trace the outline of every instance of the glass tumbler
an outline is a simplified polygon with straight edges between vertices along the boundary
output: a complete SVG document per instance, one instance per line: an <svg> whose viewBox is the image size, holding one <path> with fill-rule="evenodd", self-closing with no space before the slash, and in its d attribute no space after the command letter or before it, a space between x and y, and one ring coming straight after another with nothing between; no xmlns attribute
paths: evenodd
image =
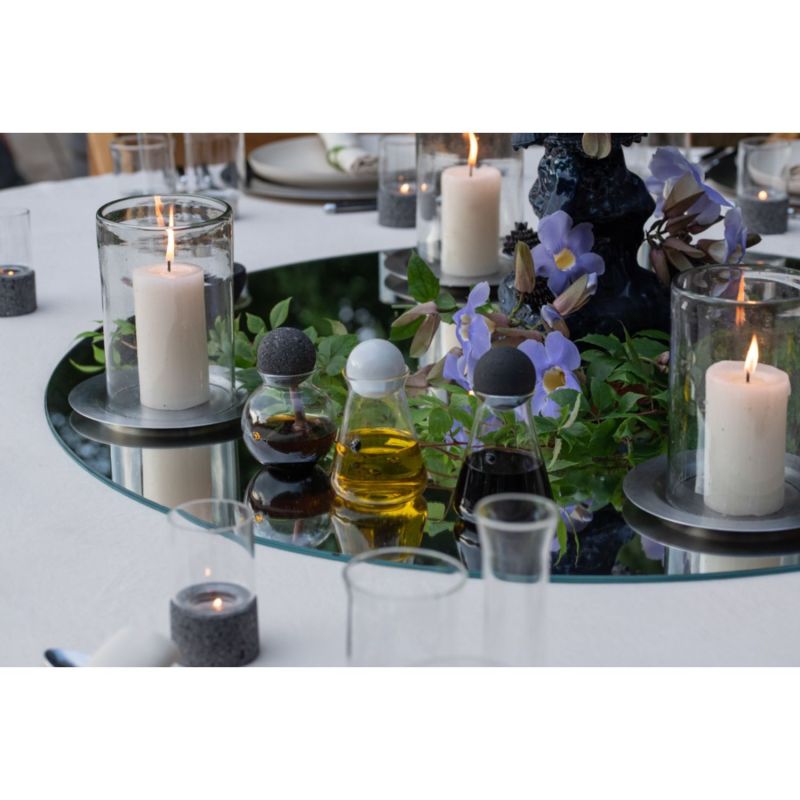
<svg viewBox="0 0 800 800"><path fill-rule="evenodd" d="M177 178L175 166L173 141L168 133L136 133L117 136L109 145L112 158L113 171L116 177L118 195L122 197L143 194L164 194L175 191Z"/></svg>
<svg viewBox="0 0 800 800"><path fill-rule="evenodd" d="M417 188L416 179L416 143L414 134L391 134L381 137L379 144L378 222L381 226L400 228L413 228L416 223Z"/></svg>
<svg viewBox="0 0 800 800"><path fill-rule="evenodd" d="M184 503L169 512L168 519L172 534L172 556L174 589L170 603L172 637L180 652L181 663L186 666L239 666L251 662L259 653L259 639L255 583L254 520L252 511L244 504L231 500L201 499Z"/></svg>
<svg viewBox="0 0 800 800"><path fill-rule="evenodd" d="M788 140L772 140L765 137L750 137L740 141L737 150L737 203L740 207L745 225L751 230L760 234L776 234L786 232L788 216L788 187L791 146Z"/></svg>
<svg viewBox="0 0 800 800"><path fill-rule="evenodd" d="M242 184L245 174L245 149L243 133L183 133L184 145L185 168L182 184L183 190L195 194L203 194L222 199L230 205L236 213Z"/></svg>
<svg viewBox="0 0 800 800"><path fill-rule="evenodd" d="M484 634L484 657L490 661L509 666L535 666L544 664L546 644L546 593L550 573L551 545L559 519L558 507L552 500L532 494L516 493L502 493L483 498L474 508L480 538L485 599Z"/></svg>
<svg viewBox="0 0 800 800"><path fill-rule="evenodd" d="M35 272L31 267L30 211L24 208L0 207L0 317L9 317L32 313L36 308Z"/></svg>
<svg viewBox="0 0 800 800"><path fill-rule="evenodd" d="M343 573L348 595L347 654L351 666L408 666L421 665L452 657L456 634L458 596L467 581L468 574L462 564L447 555L417 548L391 547L366 552L351 559Z"/></svg>
<svg viewBox="0 0 800 800"><path fill-rule="evenodd" d="M27 208L15 207L0 207L0 269L10 267L32 267L32 260L30 222L30 212Z"/></svg>

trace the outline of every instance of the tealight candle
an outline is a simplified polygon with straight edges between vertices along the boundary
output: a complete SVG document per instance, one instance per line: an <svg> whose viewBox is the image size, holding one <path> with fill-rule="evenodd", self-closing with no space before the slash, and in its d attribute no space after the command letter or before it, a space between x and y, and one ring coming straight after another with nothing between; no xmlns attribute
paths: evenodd
<svg viewBox="0 0 800 800"><path fill-rule="evenodd" d="M136 329L140 400L142 405L153 409L182 410L207 402L209 397L207 337L203 270L194 265L174 262L175 251L172 209L171 210L165 263L135 268L132 276Z"/></svg>
<svg viewBox="0 0 800 800"><path fill-rule="evenodd" d="M784 505L787 407L790 390L789 376L782 370L768 365L758 364L758 344L754 335L745 361L722 361L712 364L705 373L705 392L706 396L703 493L706 506L721 514L733 516L764 516L780 510Z"/></svg>
<svg viewBox="0 0 800 800"><path fill-rule="evenodd" d="M177 593L170 604L171 635L181 654L180 663L186 666L236 666L250 663L259 653L259 643L256 598L249 590L235 583L209 581L187 587Z"/></svg>
<svg viewBox="0 0 800 800"><path fill-rule="evenodd" d="M170 511L168 517L173 534L173 559L176 590L170 600L171 635L180 652L180 663L186 666L242 666L256 658L259 652L259 633L254 568L253 512L249 507L235 501L219 499L201 499L185 503Z"/></svg>
<svg viewBox="0 0 800 800"><path fill-rule="evenodd" d="M7 317L23 315L33 312L36 308L35 277L34 271L28 267L17 265L0 265L0 317Z"/></svg>
<svg viewBox="0 0 800 800"><path fill-rule="evenodd" d="M442 273L459 277L482 277L496 272L498 265L500 202L501 190L501 172L494 167L486 165L477 166L478 146L477 136L469 132L469 152L467 164L448 167L442 171L441 180L442 255L441 259Z"/></svg>

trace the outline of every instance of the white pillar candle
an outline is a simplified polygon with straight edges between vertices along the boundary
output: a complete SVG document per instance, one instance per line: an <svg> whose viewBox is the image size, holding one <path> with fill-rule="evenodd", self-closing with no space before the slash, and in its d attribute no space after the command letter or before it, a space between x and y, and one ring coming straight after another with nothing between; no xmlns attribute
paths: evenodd
<svg viewBox="0 0 800 800"><path fill-rule="evenodd" d="M741 516L764 516L780 510L784 503L785 480L784 476L787 410L790 383L787 373L775 367L757 364L757 346L751 345L747 361L723 361L710 365L705 375L704 501L709 508L724 515Z"/></svg>
<svg viewBox="0 0 800 800"><path fill-rule="evenodd" d="M467 164L446 168L442 173L442 272L451 276L466 277L479 277L492 274L497 271L499 243L499 220L501 177L499 170L486 165L470 168Z"/></svg>
<svg viewBox="0 0 800 800"><path fill-rule="evenodd" d="M212 497L211 446L206 445L198 447L142 448L142 496L168 508L173 508L186 502Z"/></svg>
<svg viewBox="0 0 800 800"><path fill-rule="evenodd" d="M208 361L203 270L191 264L173 263L169 269L167 263L133 269L134 310L136 323L137 350L140 396L141 405L156 409L181 410L207 402L209 394L208 373Z"/></svg>
<svg viewBox="0 0 800 800"><path fill-rule="evenodd" d="M473 134L469 134L470 140L469 164L447 167L441 174L441 194L442 246L441 265L443 274L459 277L480 277L490 275L497 271L498 266L501 182L501 174L498 169L487 165L476 166L478 150L477 141Z"/></svg>

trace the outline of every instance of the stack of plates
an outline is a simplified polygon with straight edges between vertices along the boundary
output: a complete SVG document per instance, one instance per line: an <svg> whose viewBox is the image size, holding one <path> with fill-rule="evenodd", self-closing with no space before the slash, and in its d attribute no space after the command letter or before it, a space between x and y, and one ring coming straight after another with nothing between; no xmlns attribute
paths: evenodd
<svg viewBox="0 0 800 800"><path fill-rule="evenodd" d="M349 200L375 199L377 191L377 175L369 176L353 175L339 171L328 163L323 142L318 135L308 135L266 144L252 151L248 156L249 172L247 191L253 195L278 199L326 202ZM368 152L377 153L378 135L361 136L362 145Z"/></svg>

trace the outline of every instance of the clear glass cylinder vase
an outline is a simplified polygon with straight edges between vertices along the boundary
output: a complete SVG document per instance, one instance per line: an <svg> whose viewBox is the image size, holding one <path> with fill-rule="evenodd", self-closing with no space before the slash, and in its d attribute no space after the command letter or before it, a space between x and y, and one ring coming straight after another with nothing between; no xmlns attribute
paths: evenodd
<svg viewBox="0 0 800 800"><path fill-rule="evenodd" d="M215 198L186 195L128 197L109 203L98 209L96 223L102 290L107 399L111 408L135 415L137 410L183 411L189 425L193 416L204 417L210 408L221 409L234 403L232 210L226 202Z"/></svg>
<svg viewBox="0 0 800 800"><path fill-rule="evenodd" d="M546 662L546 597L550 574L551 546L559 518L558 508L552 500L534 494L509 492L487 496L476 505L475 514L481 542L485 610L484 617L484 657L489 661L508 666L539 666Z"/></svg>
<svg viewBox="0 0 800 800"><path fill-rule="evenodd" d="M672 285L672 321L670 371L669 452L667 498L673 506L709 517L713 526L713 518L781 516L798 501L800 450L800 273L788 269L741 266L710 266L691 270L679 275Z"/></svg>
<svg viewBox="0 0 800 800"><path fill-rule="evenodd" d="M454 277L479 278L496 273L503 262L502 240L516 222L523 220L522 205L523 155L512 147L510 133L477 133L477 152L473 154L474 167L470 167L470 147L468 135L460 133L417 133L417 251L434 268Z"/></svg>

